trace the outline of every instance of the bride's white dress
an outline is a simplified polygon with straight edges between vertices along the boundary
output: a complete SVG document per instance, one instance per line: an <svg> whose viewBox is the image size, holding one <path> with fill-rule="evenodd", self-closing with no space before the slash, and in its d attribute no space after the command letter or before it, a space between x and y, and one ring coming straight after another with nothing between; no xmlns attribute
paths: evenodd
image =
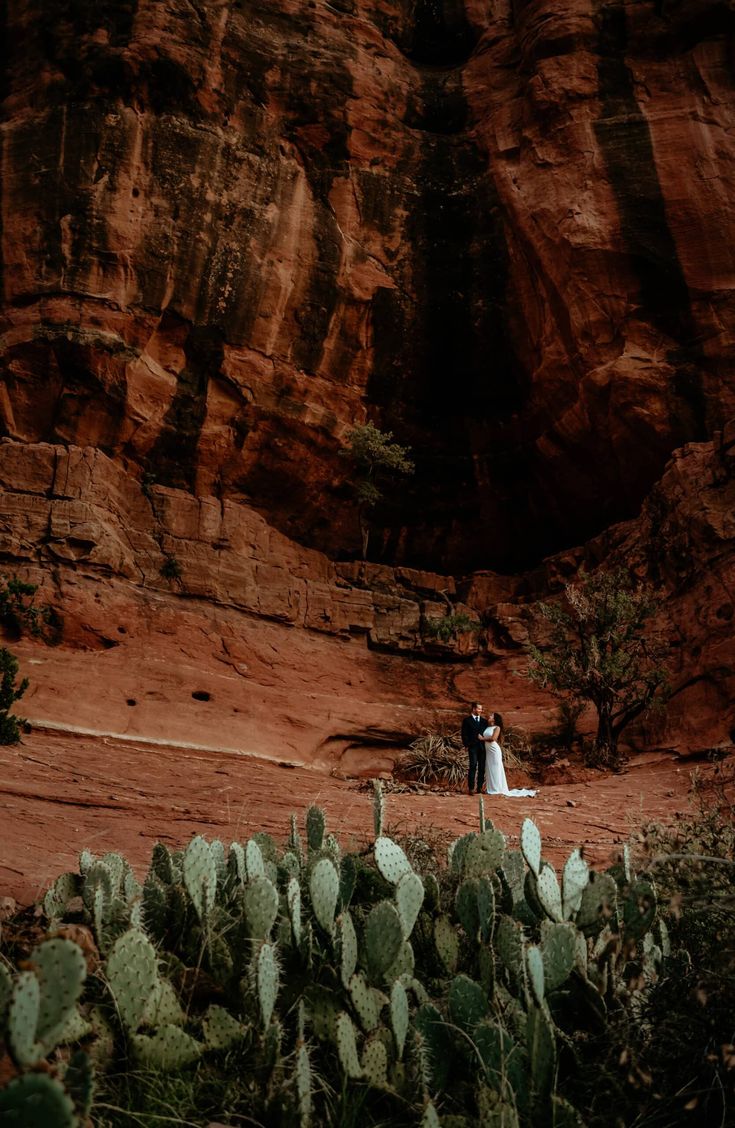
<svg viewBox="0 0 735 1128"><path fill-rule="evenodd" d="M494 739L485 743L486 757L485 775L487 795L500 795L514 797L534 797L537 791L530 789L509 789L507 782L503 763L502 750L499 744ZM488 726L483 733L483 737L493 737L498 731L497 726Z"/></svg>

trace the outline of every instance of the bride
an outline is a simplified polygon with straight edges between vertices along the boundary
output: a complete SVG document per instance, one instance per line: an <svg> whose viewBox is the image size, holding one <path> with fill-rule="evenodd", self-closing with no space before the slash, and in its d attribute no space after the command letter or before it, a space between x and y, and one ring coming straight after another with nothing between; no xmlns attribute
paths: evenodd
<svg viewBox="0 0 735 1128"><path fill-rule="evenodd" d="M500 742L503 722L500 713L489 713L489 724L482 734L480 738L485 744L486 754L485 776L486 780L486 791L488 795L501 795L513 797L534 797L537 791L530 789L509 789L506 778L503 762L502 751Z"/></svg>

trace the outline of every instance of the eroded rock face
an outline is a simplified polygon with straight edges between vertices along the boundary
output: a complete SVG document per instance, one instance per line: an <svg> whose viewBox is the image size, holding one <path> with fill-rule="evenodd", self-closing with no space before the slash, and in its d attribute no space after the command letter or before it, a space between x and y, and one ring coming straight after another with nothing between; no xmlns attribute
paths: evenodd
<svg viewBox="0 0 735 1128"><path fill-rule="evenodd" d="M636 512L675 448L708 438L735 413L733 398L732 205L732 11L719 0L532 0L401 0L273 0L44 4L39 0L13 0L8 6L2 201L5 383L1 397L4 433L20 441L98 447L140 481L252 506L290 538L337 556L355 554L359 536L341 451L348 428L368 415L414 449L418 474L378 513L377 558L447 572L525 567Z"/></svg>
<svg viewBox="0 0 735 1128"><path fill-rule="evenodd" d="M390 768L396 753L423 729L456 728L468 702L479 699L528 733L550 733L557 722L555 702L526 681L527 645L539 598L554 598L581 567L623 563L657 587L663 606L654 630L668 641L672 697L666 712L625 733L635 747L672 747L683 753L735 743L735 640L732 630L735 582L735 446L726 432L716 444L692 444L676 454L636 520L615 526L585 546L548 558L538 569L512 577L485 572L461 580L413 569L334 562L287 539L248 507L157 485L143 489L100 450L0 442L0 556L7 565L41 587L40 595L65 615L62 644L52 648L28 638L12 644L32 682L22 708L32 721L101 733L242 752L367 775ZM468 629L444 640L434 629L451 613L464 616ZM583 718L582 729L594 731L592 715Z"/></svg>

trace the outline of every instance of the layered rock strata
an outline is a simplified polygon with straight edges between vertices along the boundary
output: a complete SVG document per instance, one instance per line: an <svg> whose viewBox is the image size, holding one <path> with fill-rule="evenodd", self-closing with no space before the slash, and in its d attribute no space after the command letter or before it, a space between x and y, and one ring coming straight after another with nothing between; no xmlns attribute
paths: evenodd
<svg viewBox="0 0 735 1128"><path fill-rule="evenodd" d="M62 644L53 648L27 638L13 644L32 683L22 707L33 721L94 732L179 743L370 773L390 767L396 752L423 728L455 726L467 701L478 697L528 733L551 732L556 722L554 702L525 680L526 646L539 598L554 597L580 567L623 562L655 584L664 602L655 630L668 640L673 695L667 713L628 733L635 746L673 747L684 753L729 744L735 728L735 646L732 631L735 582L735 440L726 431L717 444L692 444L676 454L637 520L616 526L583 547L549 558L538 569L512 578L484 571L461 580L411 569L331 562L326 556L292 543L249 509L167 487L141 488L101 451L0 441L0 553L6 567L41 585L40 597L63 610ZM432 628L451 613L464 615L471 628L444 642Z"/></svg>
<svg viewBox="0 0 735 1128"><path fill-rule="evenodd" d="M346 461L339 456L351 425L369 416L414 449L418 473L378 514L373 549L384 561L448 572L524 568L635 513L676 447L710 438L733 414L732 183L733 139L732 9L720 0L399 0L230 0L45 4L40 0L13 0L7 5L2 173L3 429L16 441L97 447L139 481L252 507L289 538L348 559L360 543Z"/></svg>

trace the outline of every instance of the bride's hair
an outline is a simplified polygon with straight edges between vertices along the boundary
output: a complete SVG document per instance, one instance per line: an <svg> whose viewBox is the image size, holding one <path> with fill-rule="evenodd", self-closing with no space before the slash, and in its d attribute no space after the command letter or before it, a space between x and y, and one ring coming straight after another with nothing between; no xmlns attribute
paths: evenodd
<svg viewBox="0 0 735 1128"><path fill-rule="evenodd" d="M494 712L494 722L500 728L499 739L502 735L504 725L502 716L498 712Z"/></svg>

